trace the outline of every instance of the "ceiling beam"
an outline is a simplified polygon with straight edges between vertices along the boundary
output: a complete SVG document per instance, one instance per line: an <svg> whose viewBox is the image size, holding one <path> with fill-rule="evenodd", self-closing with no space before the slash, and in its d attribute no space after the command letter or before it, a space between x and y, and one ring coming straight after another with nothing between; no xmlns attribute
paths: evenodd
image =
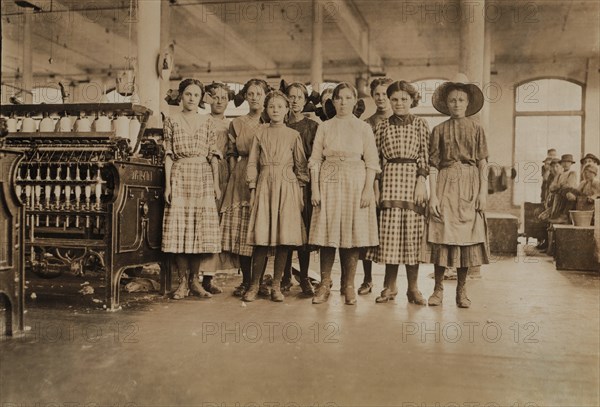
<svg viewBox="0 0 600 407"><path fill-rule="evenodd" d="M200 30L223 44L223 49L232 52L240 57L250 66L260 72L272 71L277 70L278 67L275 61L256 47L223 21L218 15L213 7L209 5L198 4L196 0L180 0L174 9L178 11L178 15L184 18L188 24L192 27Z"/></svg>
<svg viewBox="0 0 600 407"><path fill-rule="evenodd" d="M18 67L22 75L22 59L21 43L5 36L2 39L2 77L10 73L16 73ZM51 74L54 72L49 68L48 64L44 64L40 59L38 54L34 53L33 60L33 69L34 75L40 73L47 74Z"/></svg>
<svg viewBox="0 0 600 407"><path fill-rule="evenodd" d="M358 11L354 12L355 9L348 0L332 0L321 12L330 14L328 16L324 15L323 18L332 19L335 21L338 27L364 64L368 66L370 70L374 70L379 71L383 70L383 61L379 53L371 44L369 40L369 31L365 24L357 15Z"/></svg>

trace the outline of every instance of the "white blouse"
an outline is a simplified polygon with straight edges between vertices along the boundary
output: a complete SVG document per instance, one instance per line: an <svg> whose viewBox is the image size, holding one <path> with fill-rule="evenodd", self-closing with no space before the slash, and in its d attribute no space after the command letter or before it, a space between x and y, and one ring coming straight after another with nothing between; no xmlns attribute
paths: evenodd
<svg viewBox="0 0 600 407"><path fill-rule="evenodd" d="M371 127L368 123L356 118L353 114L342 118L337 116L319 125L315 138L312 154L309 160L309 168L318 167L327 156L334 156L343 158L363 160L366 168L374 170L377 173L381 172L375 138Z"/></svg>

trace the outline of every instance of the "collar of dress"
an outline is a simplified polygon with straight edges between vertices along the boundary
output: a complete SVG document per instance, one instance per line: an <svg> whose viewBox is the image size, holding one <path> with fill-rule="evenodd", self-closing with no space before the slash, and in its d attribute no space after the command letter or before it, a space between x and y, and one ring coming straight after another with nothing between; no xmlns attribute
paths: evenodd
<svg viewBox="0 0 600 407"><path fill-rule="evenodd" d="M389 119L390 124L397 126L400 126L409 125L413 123L415 116L411 114L408 114L404 116L400 116L395 114L393 114Z"/></svg>

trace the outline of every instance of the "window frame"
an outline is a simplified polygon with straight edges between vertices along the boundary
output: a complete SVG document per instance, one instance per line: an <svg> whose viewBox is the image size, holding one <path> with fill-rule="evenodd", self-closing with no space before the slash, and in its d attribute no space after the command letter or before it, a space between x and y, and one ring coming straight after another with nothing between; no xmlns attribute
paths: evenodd
<svg viewBox="0 0 600 407"><path fill-rule="evenodd" d="M538 76L529 78L516 82L513 87L513 99L512 103L513 115L512 131L513 129L512 146L512 163L514 169L517 164L516 159L516 125L518 117L552 116L557 117L567 117L580 116L580 148L579 155L582 157L584 153L585 131L585 112L586 90L585 83L579 81L572 78L560 76ZM545 111L517 111L518 88L525 84L540 80L558 80L572 83L581 87L581 110ZM514 187L515 180L513 180L513 184L511 200L511 205L516 206L523 206L525 202L525 196L523 200L520 204L515 204L516 192L517 188ZM542 157L539 162L541 162L545 157ZM521 178L520 173L518 178Z"/></svg>

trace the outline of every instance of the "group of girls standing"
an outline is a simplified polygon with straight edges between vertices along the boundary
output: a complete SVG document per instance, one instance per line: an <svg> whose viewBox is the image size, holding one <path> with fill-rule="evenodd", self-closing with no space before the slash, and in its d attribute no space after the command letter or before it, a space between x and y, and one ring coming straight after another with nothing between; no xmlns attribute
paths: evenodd
<svg viewBox="0 0 600 407"><path fill-rule="evenodd" d="M477 87L464 81L447 82L436 89L433 99L435 109L452 117L430 132L425 121L409 112L421 100L417 89L408 82L377 78L370 86L378 111L365 122L354 115L359 95L351 84L342 82L333 89L326 119L320 124L302 114L308 101L308 90L302 83L294 83L281 90L271 91L265 80L251 79L240 92L249 105L249 114L234 119L228 128L221 108L232 96L225 84L213 84L208 88L211 114L204 118L196 113L206 89L196 80L184 80L180 86L182 112L165 121L166 163L165 215L163 223L163 250L174 254L181 281L173 297L180 299L191 293L206 297L221 291L211 281L210 273L238 262L244 278L233 294L253 302L261 293L280 303L291 284L291 250L298 250L301 290L315 304L327 302L332 285L332 268L338 248L342 275L341 292L347 305L356 304L355 276L358 260L362 258L366 277L357 292L364 295L372 290L371 261L386 265L383 291L375 300L380 304L394 299L398 292L396 280L400 263L406 265L408 302L433 306L442 304L444 271L448 266L457 268L456 304L460 307L470 307L465 287L468 267L489 263L484 210L487 191L483 179L488 153L483 128L468 117L478 112L483 104L483 95ZM435 289L426 301L417 286L419 263L435 264ZM321 282L314 289L308 276L310 250L319 249ZM262 281L268 255L274 255L274 275L270 291ZM201 270L205 276L201 285L198 276ZM426 184L429 177L429 199Z"/></svg>

